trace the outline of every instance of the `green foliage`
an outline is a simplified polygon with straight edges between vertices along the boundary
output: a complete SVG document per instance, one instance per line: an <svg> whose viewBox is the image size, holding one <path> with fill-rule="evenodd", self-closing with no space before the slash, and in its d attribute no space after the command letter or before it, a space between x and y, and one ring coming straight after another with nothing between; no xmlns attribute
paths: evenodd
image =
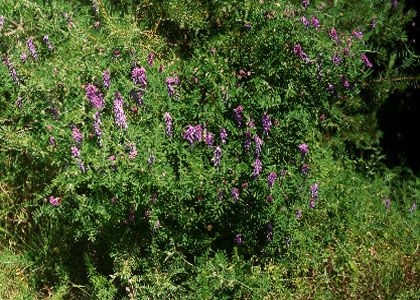
<svg viewBox="0 0 420 300"><path fill-rule="evenodd" d="M419 181L412 176L401 184L398 170L381 171L376 113L390 91L407 87L419 78L407 75L419 64L418 56L409 47L403 26L415 16L413 11L404 12L401 4L395 10L388 1L336 1L329 3L315 1L305 10L299 1L115 1L3 1L0 11L5 23L0 28L0 47L3 63L0 67L0 149L1 191L0 227L11 245L28 256L36 273L31 284L46 297L84 299L253 298L370 298L370 282L375 283L377 298L414 297L418 273L416 241L419 232L415 211L408 211L418 197ZM105 102L104 108L95 108L88 91L93 83ZM186 133L189 126L200 126L203 136L189 142ZM144 67L147 85L131 78L137 67ZM302 25L302 16L318 18L320 27ZM279 176L271 188L266 182L271 172ZM308 144L309 154L299 152L300 144ZM391 197L391 207L385 210L383 200ZM171 114L171 134L164 114ZM262 163L261 175L256 171L257 157ZM110 87L103 78L106 69L110 76ZM30 38L39 58L32 57ZM374 68L360 58L366 53ZM226 143L219 134L222 129L227 131ZM240 107L244 108L240 119L235 111ZM259 153L256 136L263 142ZM333 27L338 31L336 39L330 31ZM124 100L118 107L118 92ZM217 163L218 147L222 159ZM366 173L355 172L362 167Z"/></svg>

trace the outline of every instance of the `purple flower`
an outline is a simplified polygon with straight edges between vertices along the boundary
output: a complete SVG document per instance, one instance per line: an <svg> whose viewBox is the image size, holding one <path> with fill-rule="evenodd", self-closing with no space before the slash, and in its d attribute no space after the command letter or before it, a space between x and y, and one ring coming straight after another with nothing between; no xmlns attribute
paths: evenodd
<svg viewBox="0 0 420 300"><path fill-rule="evenodd" d="M302 4L305 9L309 6L310 1L308 0L302 0Z"/></svg>
<svg viewBox="0 0 420 300"><path fill-rule="evenodd" d="M371 29L375 29L377 24L377 23L376 19L373 19L370 24Z"/></svg>
<svg viewBox="0 0 420 300"><path fill-rule="evenodd" d="M272 223L268 223L267 228L267 233L266 237L267 241L270 241L268 242L272 241L273 237L273 228Z"/></svg>
<svg viewBox="0 0 420 300"><path fill-rule="evenodd" d="M95 109L101 109L104 107L104 103L103 96L99 91L97 87L92 84L88 83L85 89L87 98L91 104Z"/></svg>
<svg viewBox="0 0 420 300"><path fill-rule="evenodd" d="M72 136L73 140L77 143L81 143L83 139L83 136L79 129L75 126L73 126L72 129Z"/></svg>
<svg viewBox="0 0 420 300"><path fill-rule="evenodd" d="M238 234L235 235L234 240L235 243L240 246L241 245L243 244L242 235L238 233Z"/></svg>
<svg viewBox="0 0 420 300"><path fill-rule="evenodd" d="M319 22L318 18L314 17L316 16L311 16L311 24L315 27L318 32L319 29Z"/></svg>
<svg viewBox="0 0 420 300"><path fill-rule="evenodd" d="M30 52L32 56L35 60L38 60L38 57L36 51L34 43L33 45L33 41L30 37L27 41L27 45Z"/></svg>
<svg viewBox="0 0 420 300"><path fill-rule="evenodd" d="M247 30L251 30L252 28L252 24L249 22L247 22L244 26Z"/></svg>
<svg viewBox="0 0 420 300"><path fill-rule="evenodd" d="M214 140L214 136L213 133L209 132L206 130L205 129L204 134L205 142L208 147L212 147L213 145Z"/></svg>
<svg viewBox="0 0 420 300"><path fill-rule="evenodd" d="M311 198L313 199L317 199L318 197L318 191L319 187L318 183L313 183L315 184L312 184L310 188L311 194Z"/></svg>
<svg viewBox="0 0 420 300"><path fill-rule="evenodd" d="M4 24L4 20L5 20L3 15L0 15L0 30L3 28Z"/></svg>
<svg viewBox="0 0 420 300"><path fill-rule="evenodd" d="M309 174L309 165L305 164L304 163L301 169L302 174L306 176L307 175Z"/></svg>
<svg viewBox="0 0 420 300"><path fill-rule="evenodd" d="M170 77L166 79L167 88L167 92L169 97L172 97L175 91L174 86L179 84L179 80L178 77Z"/></svg>
<svg viewBox="0 0 420 300"><path fill-rule="evenodd" d="M132 160L138 155L138 152L135 144L130 142L130 143L127 144L127 147L129 151L129 159Z"/></svg>
<svg viewBox="0 0 420 300"><path fill-rule="evenodd" d="M415 212L416 208L416 202L413 202L413 203L410 209L409 210L410 214L411 213Z"/></svg>
<svg viewBox="0 0 420 300"><path fill-rule="evenodd" d="M211 48L209 49L211 50L209 50L212 55L215 55L216 51L217 50L213 47Z"/></svg>
<svg viewBox="0 0 420 300"><path fill-rule="evenodd" d="M270 116L265 112L263 115L262 120L262 124L264 133L267 134L268 134L272 126L272 124Z"/></svg>
<svg viewBox="0 0 420 300"><path fill-rule="evenodd" d="M161 73L164 71L165 67L165 66L161 64L158 69L158 72Z"/></svg>
<svg viewBox="0 0 420 300"><path fill-rule="evenodd" d="M26 63L27 57L27 56L26 52L22 52L20 56L21 61L22 63Z"/></svg>
<svg viewBox="0 0 420 300"><path fill-rule="evenodd" d="M329 33L330 36L332 40L333 40L337 43L339 43L339 40L337 32L335 28L331 28L330 32Z"/></svg>
<svg viewBox="0 0 420 300"><path fill-rule="evenodd" d="M71 149L71 153L73 157L78 158L80 157L80 149L74 146L72 146Z"/></svg>
<svg viewBox="0 0 420 300"><path fill-rule="evenodd" d="M271 194L267 196L266 200L268 203L272 203L273 201L273 197Z"/></svg>
<svg viewBox="0 0 420 300"><path fill-rule="evenodd" d="M49 198L49 202L52 206L56 207L61 205L61 198L59 197L50 196Z"/></svg>
<svg viewBox="0 0 420 300"><path fill-rule="evenodd" d="M110 88L110 73L109 69L108 69L103 72L103 83L105 88L108 89Z"/></svg>
<svg viewBox="0 0 420 300"><path fill-rule="evenodd" d="M371 68L373 67L373 64L369 61L368 57L364 54L361 55L361 60L362 60L366 67Z"/></svg>
<svg viewBox="0 0 420 300"><path fill-rule="evenodd" d="M257 135L256 136L255 134L254 139L256 146L255 156L258 157L256 158L260 157L262 149L261 148L264 143L262 139Z"/></svg>
<svg viewBox="0 0 420 300"><path fill-rule="evenodd" d="M345 75L341 75L341 80L344 88L345 87L346 89L350 89L351 88L350 84L347 79Z"/></svg>
<svg viewBox="0 0 420 300"><path fill-rule="evenodd" d="M94 121L93 125L95 134L99 139L101 137L102 133L100 126L101 126L101 121L100 116L101 116L100 112L96 112L94 115Z"/></svg>
<svg viewBox="0 0 420 300"><path fill-rule="evenodd" d="M197 142L200 142L203 138L203 130L201 125L199 124L198 124L194 126L194 131L195 129L194 136L194 137Z"/></svg>
<svg viewBox="0 0 420 300"><path fill-rule="evenodd" d="M301 19L301 21L306 28L308 28L310 24L307 18L305 17L307 16L302 16Z"/></svg>
<svg viewBox="0 0 420 300"><path fill-rule="evenodd" d="M333 95L337 95L337 94L333 85L334 84L328 83L327 88L328 92L329 92Z"/></svg>
<svg viewBox="0 0 420 300"><path fill-rule="evenodd" d="M147 61L148 61L149 66L153 67L154 63L155 56L154 55L151 51L148 55Z"/></svg>
<svg viewBox="0 0 420 300"><path fill-rule="evenodd" d="M234 201L234 202L238 202L239 198L239 189L237 188L233 188L231 191L231 195Z"/></svg>
<svg viewBox="0 0 420 300"><path fill-rule="evenodd" d="M309 151L308 146L305 144L300 144L299 146L298 144L299 151L300 149L302 159L304 158Z"/></svg>
<svg viewBox="0 0 420 300"><path fill-rule="evenodd" d="M254 170L252 174L253 177L258 177L262 170L262 162L257 158L254 163L253 166L254 166Z"/></svg>
<svg viewBox="0 0 420 300"><path fill-rule="evenodd" d="M140 67L140 68L136 66L132 71L131 76L134 83L134 84L144 86L142 87L146 87L147 86L147 82L146 71L143 67Z"/></svg>
<svg viewBox="0 0 420 300"><path fill-rule="evenodd" d="M244 147L246 151L249 151L251 144L251 134L248 129L245 133L245 138Z"/></svg>
<svg viewBox="0 0 420 300"><path fill-rule="evenodd" d="M19 108L19 110L22 106L23 100L21 96L18 96L16 103L17 108Z"/></svg>
<svg viewBox="0 0 420 300"><path fill-rule="evenodd" d="M244 106L240 105L238 107L234 109L234 119L237 123L240 128L242 125L242 120L243 116L242 111L243 113L243 107Z"/></svg>
<svg viewBox="0 0 420 300"><path fill-rule="evenodd" d="M86 171L85 165L84 164L82 160L81 159L77 159L77 162L79 166L80 171L83 173L87 172Z"/></svg>
<svg viewBox="0 0 420 300"><path fill-rule="evenodd" d="M398 1L396 0L391 0L391 4L393 9L397 9L398 3Z"/></svg>
<svg viewBox="0 0 420 300"><path fill-rule="evenodd" d="M19 78L17 77L17 73L15 68L13 66L8 57L9 56L4 56L3 58L3 62L6 66L8 69L9 73L12 78L13 81L17 84L19 84Z"/></svg>
<svg viewBox="0 0 420 300"><path fill-rule="evenodd" d="M355 38L359 39L363 39L363 32L359 31L353 31L352 34Z"/></svg>
<svg viewBox="0 0 420 300"><path fill-rule="evenodd" d="M139 105L143 105L144 103L142 96L143 98L143 91L139 91L133 90L130 93L130 97Z"/></svg>
<svg viewBox="0 0 420 300"><path fill-rule="evenodd" d="M390 208L391 204L391 202L389 198L385 199L385 208L388 209Z"/></svg>
<svg viewBox="0 0 420 300"><path fill-rule="evenodd" d="M56 143L54 136L50 136L49 140L49 144L54 147L55 147Z"/></svg>
<svg viewBox="0 0 420 300"><path fill-rule="evenodd" d="M301 59L305 62L307 63L311 61L310 60L305 52L304 53L301 46L298 42L294 47L294 53L297 57Z"/></svg>
<svg viewBox="0 0 420 300"><path fill-rule="evenodd" d="M125 114L123 108L123 101L121 93L117 91L116 93L115 91L115 96L113 104L114 104L114 113L116 125L122 129L126 130L128 127Z"/></svg>
<svg viewBox="0 0 420 300"><path fill-rule="evenodd" d="M315 199L313 198L311 198L309 205L309 207L313 209L314 207L315 209Z"/></svg>
<svg viewBox="0 0 420 300"><path fill-rule="evenodd" d="M188 125L184 132L183 137L191 146L194 142L195 132L195 128L193 126L189 125Z"/></svg>
<svg viewBox="0 0 420 300"><path fill-rule="evenodd" d="M172 118L170 114L168 113L170 112L166 112L164 115L164 119L166 124L166 134L168 137L172 137Z"/></svg>
<svg viewBox="0 0 420 300"><path fill-rule="evenodd" d="M214 156L212 160L212 161L214 165L215 166L219 166L220 164L221 157L222 155L222 151L220 147L218 146L217 146L214 152Z"/></svg>
<svg viewBox="0 0 420 300"><path fill-rule="evenodd" d="M342 58L340 57L339 56L337 52L333 55L332 60L335 65L338 65L342 63Z"/></svg>
<svg viewBox="0 0 420 300"><path fill-rule="evenodd" d="M277 179L277 174L275 172L271 172L268 176L267 178L268 182L268 187L271 189L272 188L274 184Z"/></svg>
<svg viewBox="0 0 420 300"><path fill-rule="evenodd" d="M149 165L151 165L155 162L156 158L154 155L150 155L147 161Z"/></svg>
<svg viewBox="0 0 420 300"><path fill-rule="evenodd" d="M226 129L222 127L221 129L220 127L220 137L222 144L226 144L226 139L228 135Z"/></svg>
<svg viewBox="0 0 420 300"><path fill-rule="evenodd" d="M300 220L302 217L302 211L299 207L299 210L298 208L295 215L297 220Z"/></svg>
<svg viewBox="0 0 420 300"><path fill-rule="evenodd" d="M54 48L50 41L49 42L49 38L48 35L44 35L43 40L43 41L47 46L50 51L53 51L54 49Z"/></svg>

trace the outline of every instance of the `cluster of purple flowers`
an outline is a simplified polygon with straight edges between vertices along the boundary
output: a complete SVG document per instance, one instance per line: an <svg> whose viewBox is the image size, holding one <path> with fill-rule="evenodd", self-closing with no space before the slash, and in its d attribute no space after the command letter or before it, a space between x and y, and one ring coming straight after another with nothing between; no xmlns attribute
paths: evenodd
<svg viewBox="0 0 420 300"><path fill-rule="evenodd" d="M167 91L169 97L172 97L175 92L174 85L178 85L179 83L179 78L177 77L170 77L166 79Z"/></svg>
<svg viewBox="0 0 420 300"><path fill-rule="evenodd" d="M135 144L130 142L130 143L127 144L127 147L129 151L129 159L132 160L138 155L138 152Z"/></svg>
<svg viewBox="0 0 420 300"><path fill-rule="evenodd" d="M302 174L306 176L307 175L309 174L309 165L307 164L303 164L302 168L301 169Z"/></svg>
<svg viewBox="0 0 420 300"><path fill-rule="evenodd" d="M220 137L222 144L226 144L226 140L228 135L226 129L222 127L220 130Z"/></svg>
<svg viewBox="0 0 420 300"><path fill-rule="evenodd" d="M361 31L353 31L352 34L356 39L363 39L363 32Z"/></svg>
<svg viewBox="0 0 420 300"><path fill-rule="evenodd" d="M338 34L335 28L331 28L331 29L329 33L330 36L332 40L334 40L338 45L339 43L339 39Z"/></svg>
<svg viewBox="0 0 420 300"><path fill-rule="evenodd" d="M34 44L32 38L30 38L27 40L27 44L29 51L34 59L37 60L38 60L38 56L36 52L36 49Z"/></svg>
<svg viewBox="0 0 420 300"><path fill-rule="evenodd" d="M27 57L27 56L26 52L22 52L20 56L21 61L22 63L26 63Z"/></svg>
<svg viewBox="0 0 420 300"><path fill-rule="evenodd" d="M80 144L83 140L83 136L79 129L75 126L73 126L72 129L72 137L75 142Z"/></svg>
<svg viewBox="0 0 420 300"><path fill-rule="evenodd" d="M104 102L103 96L100 92L97 87L92 84L88 83L85 89L87 98L91 104L95 109L101 109L103 108L105 103Z"/></svg>
<svg viewBox="0 0 420 300"><path fill-rule="evenodd" d="M61 205L61 198L59 197L55 197L51 195L49 198L49 202L52 206L57 207Z"/></svg>
<svg viewBox="0 0 420 300"><path fill-rule="evenodd" d="M93 126L95 134L100 141L101 135L102 137L102 132L100 127L101 125L101 121L100 116L101 116L100 112L95 112L94 117L94 121Z"/></svg>
<svg viewBox="0 0 420 300"><path fill-rule="evenodd" d="M147 82L146 71L143 67L136 67L138 66L134 67L131 73L131 77L135 85L140 85L145 88L147 86Z"/></svg>
<svg viewBox="0 0 420 300"><path fill-rule="evenodd" d="M304 159L304 158L309 151L309 149L307 145L308 144L303 144L305 143L298 145L298 147L301 153L301 158Z"/></svg>
<svg viewBox="0 0 420 300"><path fill-rule="evenodd" d="M8 57L8 56L5 55L3 58L3 62L6 66L8 69L9 73L12 78L12 79L17 85L20 82L18 77L17 74L16 70L10 61Z"/></svg>
<svg viewBox="0 0 420 300"><path fill-rule="evenodd" d="M257 135L255 135L254 138L256 148L255 153L255 155L257 158L260 157L262 150L262 146L264 143L262 139Z"/></svg>
<svg viewBox="0 0 420 300"><path fill-rule="evenodd" d="M310 188L311 196L310 204L310 208L314 208L315 207L315 203L318 198L318 190L319 186L318 183L313 183Z"/></svg>
<svg viewBox="0 0 420 300"><path fill-rule="evenodd" d="M271 189L272 188L274 184L277 179L277 174L275 172L271 172L268 176L267 179L268 183L268 187Z"/></svg>
<svg viewBox="0 0 420 300"><path fill-rule="evenodd" d="M17 108L19 108L19 110L22 106L23 100L21 96L18 96L16 103Z"/></svg>
<svg viewBox="0 0 420 300"><path fill-rule="evenodd" d="M309 6L310 1L308 0L302 0L302 4L305 9Z"/></svg>
<svg viewBox="0 0 420 300"><path fill-rule="evenodd" d="M172 137L172 118L169 112L167 112L164 114L164 118L166 125L166 134L168 137Z"/></svg>
<svg viewBox="0 0 420 300"><path fill-rule="evenodd" d="M48 35L44 35L43 40L43 41L46 45L49 50L52 51L54 50L54 46L52 44L49 40L49 36Z"/></svg>
<svg viewBox="0 0 420 300"><path fill-rule="evenodd" d="M123 105L124 104L121 93L117 91L116 93L115 91L115 97L113 102L114 106L114 112L115 122L118 127L122 129L126 130L128 127L125 114L124 112Z"/></svg>
<svg viewBox="0 0 420 300"><path fill-rule="evenodd" d="M267 233L266 238L268 242L271 242L273 238L273 227L272 223L268 223L267 228Z"/></svg>
<svg viewBox="0 0 420 300"><path fill-rule="evenodd" d="M319 30L319 21L317 17L313 16L311 16L311 24L315 27L318 32Z"/></svg>
<svg viewBox="0 0 420 300"><path fill-rule="evenodd" d="M255 178L259 176L262 170L263 166L261 160L258 158L256 158L254 164L253 163L254 169L254 170L252 174L252 178L253 177Z"/></svg>
<svg viewBox="0 0 420 300"><path fill-rule="evenodd" d="M215 166L219 166L220 164L222 154L222 150L221 149L218 145L215 149L214 153L214 157L213 157L212 161L214 165Z"/></svg>
<svg viewBox="0 0 420 300"><path fill-rule="evenodd" d="M243 244L242 235L239 233L235 235L234 240L235 243L240 246L241 245Z"/></svg>
<svg viewBox="0 0 420 300"><path fill-rule="evenodd" d="M4 20L5 20L3 15L0 15L0 30L3 28L4 24Z"/></svg>
<svg viewBox="0 0 420 300"><path fill-rule="evenodd" d="M301 21L306 28L308 28L310 24L307 18L305 17L307 16L302 16L301 19Z"/></svg>
<svg viewBox="0 0 420 300"><path fill-rule="evenodd" d="M148 55L147 61L149 65L149 66L153 67L154 63L155 56L151 51Z"/></svg>
<svg viewBox="0 0 420 300"><path fill-rule="evenodd" d="M108 69L103 72L103 83L104 87L108 90L110 87L110 73L109 69Z"/></svg>
<svg viewBox="0 0 420 300"><path fill-rule="evenodd" d="M338 65L342 63L343 61L342 59L337 52L335 53L334 54L332 58L332 62L333 60L334 65Z"/></svg>
<svg viewBox="0 0 420 300"><path fill-rule="evenodd" d="M266 111L263 115L262 119L262 123L263 129L264 134L268 134L272 126L272 123L271 118L267 112Z"/></svg>
<svg viewBox="0 0 420 300"><path fill-rule="evenodd" d="M238 107L234 109L234 119L239 127L243 126L242 125L243 113L243 107L244 106L240 105Z"/></svg>
<svg viewBox="0 0 420 300"><path fill-rule="evenodd" d="M294 54L299 58L303 60L304 62L309 63L310 61L309 57L307 55L302 49L301 45L298 42L294 47Z"/></svg>
<svg viewBox="0 0 420 300"><path fill-rule="evenodd" d="M234 202L238 202L240 194L240 193L238 188L233 188L231 191L231 195L234 201Z"/></svg>
<svg viewBox="0 0 420 300"><path fill-rule="evenodd" d="M362 62L364 63L366 67L371 68L373 67L373 64L369 61L368 57L364 54L362 54L361 57Z"/></svg>
<svg viewBox="0 0 420 300"><path fill-rule="evenodd" d="M201 126L203 125L198 124L194 126L188 125L184 131L183 138L191 145L195 143L193 142L197 142L204 141L207 146L211 148L213 146L214 142L214 134L206 129Z"/></svg>

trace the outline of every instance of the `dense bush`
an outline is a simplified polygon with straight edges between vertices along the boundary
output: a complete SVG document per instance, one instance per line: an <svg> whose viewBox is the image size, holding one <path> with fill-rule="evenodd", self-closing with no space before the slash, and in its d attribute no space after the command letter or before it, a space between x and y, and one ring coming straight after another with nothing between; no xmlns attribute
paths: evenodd
<svg viewBox="0 0 420 300"><path fill-rule="evenodd" d="M327 297L342 295L353 297L369 295L367 281L379 282L378 297L387 297L404 293L412 297L418 274L414 272L414 280L391 278L366 278L362 272L373 267L372 262L353 257L368 249L368 241L351 232L368 232L379 241L388 222L394 226L407 222L411 229L396 238L416 237L415 209L409 209L418 195L419 182L412 178L406 186L393 187L395 179L379 179L380 158L375 114L391 90L408 87L410 78L396 85L392 79L412 71L418 64L418 56L409 48L403 25L411 20L415 14L394 1L337 1L333 3L317 1L197 1L65 1L3 0L0 25L2 62L0 69L1 141L0 155L2 199L1 228L10 243L28 256L38 276L32 278L34 287L61 287L61 297L132 298L176 298L180 297L219 298L294 295L309 278L320 280ZM402 250L410 266L415 260L415 241L406 241ZM401 188L417 192L397 202L391 192ZM353 169L362 166L373 178L367 179ZM333 283L323 285L322 269L331 276ZM347 250L336 253L335 248L347 243ZM393 289L388 280L401 280ZM77 290L85 284L87 296ZM398 171L388 171L391 178Z"/></svg>

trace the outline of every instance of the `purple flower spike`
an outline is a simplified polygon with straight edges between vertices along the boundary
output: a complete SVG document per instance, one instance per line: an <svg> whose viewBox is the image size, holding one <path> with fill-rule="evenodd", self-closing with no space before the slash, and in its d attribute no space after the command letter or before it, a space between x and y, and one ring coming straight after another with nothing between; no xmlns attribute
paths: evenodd
<svg viewBox="0 0 420 300"><path fill-rule="evenodd" d="M217 146L214 152L214 156L212 160L212 161L214 165L215 166L219 166L220 164L221 157L222 155L222 151L220 147L218 146Z"/></svg>
<svg viewBox="0 0 420 300"><path fill-rule="evenodd" d="M56 143L54 136L50 136L49 140L49 144L53 147L55 147Z"/></svg>
<svg viewBox="0 0 420 300"><path fill-rule="evenodd" d="M272 122L270 117L266 111L263 115L262 120L262 124L264 133L267 134L268 134L272 126Z"/></svg>
<svg viewBox="0 0 420 300"><path fill-rule="evenodd" d="M225 128L221 128L220 131L220 137L222 144L226 144L226 139L228 135L226 130Z"/></svg>
<svg viewBox="0 0 420 300"><path fill-rule="evenodd" d="M33 41L30 37L27 41L27 45L30 52L33 58L34 58L37 62L38 58L36 51L34 43L33 45Z"/></svg>
<svg viewBox="0 0 420 300"><path fill-rule="evenodd" d="M300 220L302 217L302 211L299 207L299 210L298 208L295 215L297 220Z"/></svg>
<svg viewBox="0 0 420 300"><path fill-rule="evenodd" d="M147 61L148 61L149 66L153 67L154 63L155 56L154 55L151 51L148 55Z"/></svg>
<svg viewBox="0 0 420 300"><path fill-rule="evenodd" d="M312 184L310 188L311 194L311 198L313 199L317 199L318 197L318 191L319 187L318 183L313 183L315 184Z"/></svg>
<svg viewBox="0 0 420 300"><path fill-rule="evenodd" d="M73 157L78 158L80 157L80 149L76 147L72 146L74 147L71 147L71 153Z"/></svg>
<svg viewBox="0 0 420 300"><path fill-rule="evenodd" d="M115 94L114 102L114 110L115 122L118 127L122 129L126 130L128 127L125 114L123 108L123 101L121 93L117 91Z"/></svg>
<svg viewBox="0 0 420 300"><path fill-rule="evenodd" d="M272 223L269 223L267 226L267 233L266 237L267 241L271 242L273 238L273 228Z"/></svg>
<svg viewBox="0 0 420 300"><path fill-rule="evenodd" d="M12 78L13 81L17 84L19 84L20 81L18 77L17 78L17 74L16 70L10 61L7 55L3 57L3 62L6 66L8 69L9 73Z"/></svg>
<svg viewBox="0 0 420 300"><path fill-rule="evenodd" d="M57 207L61 205L61 198L59 197L50 196L49 198L49 202L52 206Z"/></svg>
<svg viewBox="0 0 420 300"><path fill-rule="evenodd" d="M94 115L94 121L93 125L95 134L100 140L102 133L100 126L101 126L101 121L100 116L101 116L100 112L96 112Z"/></svg>
<svg viewBox="0 0 420 300"><path fill-rule="evenodd" d="M305 144L301 144L299 145L298 146L298 147L301 153L302 159L304 158L309 151L308 146Z"/></svg>
<svg viewBox="0 0 420 300"><path fill-rule="evenodd" d="M238 202L240 194L239 193L239 189L237 188L233 188L231 191L231 195L234 201L234 202Z"/></svg>
<svg viewBox="0 0 420 300"><path fill-rule="evenodd" d="M319 30L319 22L318 18L317 18L314 16L311 17L311 22L312 26L314 26L315 27L318 32Z"/></svg>
<svg viewBox="0 0 420 300"><path fill-rule="evenodd" d="M21 61L22 63L26 63L27 57L27 56L26 52L22 52L20 56Z"/></svg>
<svg viewBox="0 0 420 300"><path fill-rule="evenodd" d="M253 178L258 177L262 170L262 164L261 160L257 158L254 163L253 166L254 166L254 170L252 174Z"/></svg>
<svg viewBox="0 0 420 300"><path fill-rule="evenodd" d="M183 138L191 145L194 143L195 132L195 128L192 126L190 125L189 124L184 132Z"/></svg>
<svg viewBox="0 0 420 300"><path fill-rule="evenodd" d="M352 34L355 38L359 39L363 39L363 32L359 31L353 31Z"/></svg>
<svg viewBox="0 0 420 300"><path fill-rule="evenodd" d="M205 142L208 147L212 147L214 142L214 137L213 133L209 132L208 133L206 129L204 133Z"/></svg>
<svg viewBox="0 0 420 300"><path fill-rule="evenodd" d="M301 21L306 28L308 28L310 24L308 20L305 16L302 16L301 19Z"/></svg>
<svg viewBox="0 0 420 300"><path fill-rule="evenodd" d="M105 88L108 89L110 88L110 73L109 69L108 69L103 72L103 83Z"/></svg>
<svg viewBox="0 0 420 300"><path fill-rule="evenodd" d="M398 1L396 0L391 0L391 5L393 9L397 9L398 3Z"/></svg>
<svg viewBox="0 0 420 300"><path fill-rule="evenodd" d="M87 98L91 104L95 109L101 109L104 107L104 103L103 96L99 91L97 87L92 84L88 83L85 89Z"/></svg>
<svg viewBox="0 0 420 300"><path fill-rule="evenodd" d="M5 20L3 15L0 15L0 30L3 28L4 24L4 20Z"/></svg>
<svg viewBox="0 0 420 300"><path fill-rule="evenodd" d="M129 151L129 159L132 160L138 155L138 152L135 144L133 143L128 143L127 147Z"/></svg>
<svg viewBox="0 0 420 300"><path fill-rule="evenodd" d="M140 68L136 66L132 71L131 76L134 83L134 84L144 86L142 87L146 87L147 86L147 82L146 71L143 67L140 67Z"/></svg>
<svg viewBox="0 0 420 300"><path fill-rule="evenodd" d="M234 119L237 123L240 128L242 125L243 111L243 107L244 106L240 105L238 107L234 109Z"/></svg>
<svg viewBox="0 0 420 300"><path fill-rule="evenodd" d="M361 60L362 60L366 67L371 68L373 67L373 64L369 61L368 57L364 54L361 55Z"/></svg>
<svg viewBox="0 0 420 300"><path fill-rule="evenodd" d="M307 175L309 174L309 165L305 164L304 163L301 169L302 174L306 176Z"/></svg>
<svg viewBox="0 0 420 300"><path fill-rule="evenodd" d="M73 126L72 131L72 136L73 140L77 143L81 143L83 139L83 136L79 129L75 126Z"/></svg>
<svg viewBox="0 0 420 300"><path fill-rule="evenodd" d="M267 181L268 179L268 187L271 189L272 188L274 184L277 179L277 174L275 172L271 172L268 176Z"/></svg>
<svg viewBox="0 0 420 300"><path fill-rule="evenodd" d="M305 9L309 6L310 1L308 0L302 0L302 4Z"/></svg>
<svg viewBox="0 0 420 300"><path fill-rule="evenodd" d="M337 95L334 85L330 83L328 83L327 87L327 91L331 93L331 94L336 96Z"/></svg>
<svg viewBox="0 0 420 300"><path fill-rule="evenodd" d="M49 38L48 35L44 35L43 40L43 41L47 46L50 51L53 51L54 49L54 48L50 41L49 42Z"/></svg>
<svg viewBox="0 0 420 300"><path fill-rule="evenodd" d="M179 78L177 77L170 77L166 79L167 88L167 92L169 97L172 97L175 92L174 85L178 85L179 83Z"/></svg>
<svg viewBox="0 0 420 300"><path fill-rule="evenodd" d="M385 199L385 208L388 209L390 208L391 204L391 202L389 198Z"/></svg>
<svg viewBox="0 0 420 300"><path fill-rule="evenodd" d="M251 144L251 133L247 130L245 133L245 140L244 145L245 151L249 151Z"/></svg>
<svg viewBox="0 0 420 300"><path fill-rule="evenodd" d="M332 60L334 64L334 65L338 65L342 63L342 61L343 61L341 57L340 58L337 52L333 55Z"/></svg>
<svg viewBox="0 0 420 300"><path fill-rule="evenodd" d="M166 134L168 137L172 137L172 118L170 114L168 113L170 112L166 112L164 115L164 119L166 124Z"/></svg>
<svg viewBox="0 0 420 300"><path fill-rule="evenodd" d="M329 33L330 36L332 40L333 40L337 43L339 43L338 33L337 32L335 28L331 28L330 32Z"/></svg>
<svg viewBox="0 0 420 300"><path fill-rule="evenodd" d="M309 204L309 206L311 209L315 208L315 201L312 197Z"/></svg>
<svg viewBox="0 0 420 300"><path fill-rule="evenodd" d="M203 137L203 129L201 125L199 124L198 124L194 126L194 131L195 129L194 135L195 141L199 142L202 141Z"/></svg>
<svg viewBox="0 0 420 300"><path fill-rule="evenodd" d="M18 96L16 103L17 108L20 108L18 109L22 108L22 106L23 100L21 96Z"/></svg>
<svg viewBox="0 0 420 300"><path fill-rule="evenodd" d="M344 88L349 89L351 88L350 84L345 75L342 75L341 78L342 83Z"/></svg>
<svg viewBox="0 0 420 300"><path fill-rule="evenodd" d="M255 134L254 139L256 146L255 156L258 157L256 158L260 157L262 149L261 149L263 144L264 144L263 140L257 135L256 136Z"/></svg>
<svg viewBox="0 0 420 300"><path fill-rule="evenodd" d="M272 195L268 195L266 199L266 200L268 203L272 203L273 201L273 196Z"/></svg>
<svg viewBox="0 0 420 300"><path fill-rule="evenodd" d="M238 233L238 234L235 235L234 240L235 243L240 246L241 245L243 244L242 235Z"/></svg>
<svg viewBox="0 0 420 300"><path fill-rule="evenodd" d="M409 210L410 213L414 213L417 207L416 205L416 201L415 203L414 201L410 209Z"/></svg>
<svg viewBox="0 0 420 300"><path fill-rule="evenodd" d="M297 57L301 59L305 62L308 63L310 62L310 60L305 52L304 53L301 46L298 42L294 47L294 53Z"/></svg>

